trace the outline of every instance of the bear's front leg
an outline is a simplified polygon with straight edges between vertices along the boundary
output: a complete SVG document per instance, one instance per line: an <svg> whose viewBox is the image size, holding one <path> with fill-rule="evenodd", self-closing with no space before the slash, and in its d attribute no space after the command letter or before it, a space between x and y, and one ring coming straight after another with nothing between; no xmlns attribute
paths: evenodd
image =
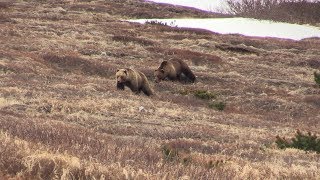
<svg viewBox="0 0 320 180"><path fill-rule="evenodd" d="M134 91L135 94L140 94L141 91Z"/></svg>
<svg viewBox="0 0 320 180"><path fill-rule="evenodd" d="M120 90L124 90L125 89L125 85L122 83L117 83L117 89Z"/></svg>
<svg viewBox="0 0 320 180"><path fill-rule="evenodd" d="M176 78L177 78L178 81L181 81L182 79L181 74L178 74Z"/></svg>

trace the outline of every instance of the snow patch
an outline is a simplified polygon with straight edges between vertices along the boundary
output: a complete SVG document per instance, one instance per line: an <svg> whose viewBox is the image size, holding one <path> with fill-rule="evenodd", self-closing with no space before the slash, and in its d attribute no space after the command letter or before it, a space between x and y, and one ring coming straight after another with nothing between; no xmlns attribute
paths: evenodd
<svg viewBox="0 0 320 180"><path fill-rule="evenodd" d="M306 25L291 24L289 23L275 22L267 20L258 20L250 18L209 18L205 19L146 19L128 20L131 22L136 22L144 24L144 23L152 21L161 22L173 27L196 28L205 29L214 32L224 34L239 34L247 36L266 37L284 38L285 39L300 40L305 38L318 37L320 38L320 28L318 27Z"/></svg>

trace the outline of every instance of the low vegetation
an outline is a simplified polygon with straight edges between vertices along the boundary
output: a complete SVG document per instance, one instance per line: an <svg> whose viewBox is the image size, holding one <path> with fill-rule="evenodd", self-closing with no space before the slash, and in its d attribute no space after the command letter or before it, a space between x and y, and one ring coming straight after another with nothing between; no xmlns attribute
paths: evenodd
<svg viewBox="0 0 320 180"><path fill-rule="evenodd" d="M122 21L129 18L190 17L221 17L216 14L180 7L135 0L80 0L76 1L64 0L28 0L0 5L0 179L320 179L320 153L308 153L292 148L292 140L284 142L287 149L283 150L275 144L275 135L282 137L292 137L298 126L301 131L319 135L320 88L316 86L313 72L318 72L320 65L320 42L318 38L310 38L298 41L284 39L249 37L237 35L221 35L198 29L177 28L152 24L144 25ZM116 69L125 67L134 68L146 74L157 96L149 97L142 94L136 95L129 90L117 91L115 77ZM195 74L197 79L196 83L171 81L154 82L154 72L162 60L179 59L185 61ZM300 143L309 142L308 149L315 148L319 138L306 140ZM302 133L301 139L310 137Z"/></svg>
<svg viewBox="0 0 320 180"><path fill-rule="evenodd" d="M289 141L284 138L277 136L276 139L276 143L278 147L282 149L289 148L295 148L300 149L306 151L314 151L318 153L320 153L320 139L316 134L312 134L311 132L306 133L308 134L303 134L302 132L298 130L296 133L294 138L291 138L291 141Z"/></svg>
<svg viewBox="0 0 320 180"><path fill-rule="evenodd" d="M320 1L298 0L241 0L239 1L227 0L231 13L232 13L238 16L249 17L260 19L267 19L277 21L306 24L316 24L320 22Z"/></svg>
<svg viewBox="0 0 320 180"><path fill-rule="evenodd" d="M214 93L204 90L197 90L193 92L194 96L198 98L206 100L210 100L216 98L216 95Z"/></svg>
<svg viewBox="0 0 320 180"><path fill-rule="evenodd" d="M155 25L164 26L168 26L168 24L164 22L155 20L149 20L151 21L146 21L146 24Z"/></svg>
<svg viewBox="0 0 320 180"><path fill-rule="evenodd" d="M226 105L226 103L224 102L219 101L217 102L212 102L208 104L209 108L211 108L221 111L225 109Z"/></svg>
<svg viewBox="0 0 320 180"><path fill-rule="evenodd" d="M320 86L320 73L314 72L314 79L316 83L316 84Z"/></svg>

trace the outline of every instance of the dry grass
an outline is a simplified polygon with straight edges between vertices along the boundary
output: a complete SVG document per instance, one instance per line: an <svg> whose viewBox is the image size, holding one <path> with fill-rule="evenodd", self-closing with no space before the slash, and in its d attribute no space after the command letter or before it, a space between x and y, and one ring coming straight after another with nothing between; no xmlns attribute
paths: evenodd
<svg viewBox="0 0 320 180"><path fill-rule="evenodd" d="M120 21L129 17L214 17L218 15L166 5L159 6L144 2L123 0L111 1L33 1L17 2L0 10L6 21L0 21L0 179L184 179L320 179L320 155L293 149L279 150L275 145L276 135L292 137L297 128L319 135L319 99L320 89L314 82L313 72L319 70L320 49L320 40L315 38L300 41L213 34L207 31L175 28L153 24L143 25ZM143 95L136 95L128 91L117 91L114 76L116 69L121 67L130 67L138 69L146 74L158 96L150 98ZM164 81L158 84L153 82L153 72L159 65L161 61L170 59L182 59L188 64L197 76L197 83L192 83ZM223 111L215 110L215 103L226 103ZM200 91L202 99L193 94Z"/></svg>

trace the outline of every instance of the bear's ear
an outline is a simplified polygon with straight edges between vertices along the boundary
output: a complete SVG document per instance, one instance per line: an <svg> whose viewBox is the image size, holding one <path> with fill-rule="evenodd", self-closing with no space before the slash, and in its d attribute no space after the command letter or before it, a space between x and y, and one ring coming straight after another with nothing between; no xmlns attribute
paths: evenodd
<svg viewBox="0 0 320 180"><path fill-rule="evenodd" d="M120 70L118 69L115 71L118 72Z"/></svg>
<svg viewBox="0 0 320 180"><path fill-rule="evenodd" d="M125 69L124 72L127 76L127 69Z"/></svg>
<svg viewBox="0 0 320 180"><path fill-rule="evenodd" d="M163 61L161 65L167 65L168 61Z"/></svg>

